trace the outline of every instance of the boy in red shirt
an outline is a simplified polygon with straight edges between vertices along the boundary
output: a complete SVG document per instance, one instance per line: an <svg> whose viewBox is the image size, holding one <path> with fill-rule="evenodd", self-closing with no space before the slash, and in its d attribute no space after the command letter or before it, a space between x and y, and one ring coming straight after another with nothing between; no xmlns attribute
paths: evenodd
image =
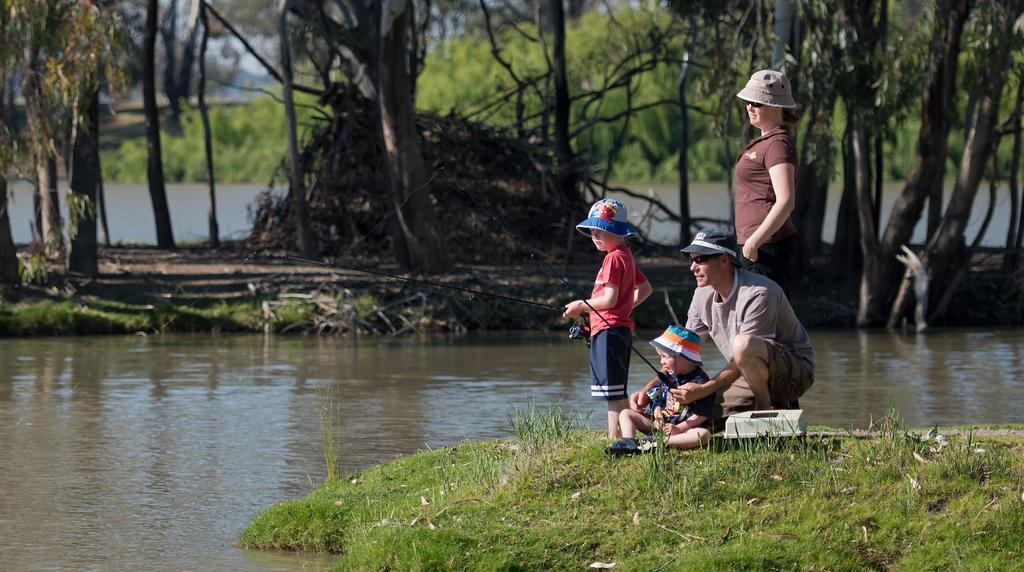
<svg viewBox="0 0 1024 572"><path fill-rule="evenodd" d="M628 221L626 205L616 200L602 199L593 204L586 219L576 226L577 230L591 238L597 250L606 253L590 298L586 300L576 300L566 304L563 316L573 318L587 312L591 335L590 354L591 394L594 399L607 401L608 413L608 437L617 440L620 436L618 418L620 412L628 407L626 388L634 323L631 318L632 310L651 294L652 286L636 265L630 248L625 243L626 237L635 235L636 231Z"/></svg>

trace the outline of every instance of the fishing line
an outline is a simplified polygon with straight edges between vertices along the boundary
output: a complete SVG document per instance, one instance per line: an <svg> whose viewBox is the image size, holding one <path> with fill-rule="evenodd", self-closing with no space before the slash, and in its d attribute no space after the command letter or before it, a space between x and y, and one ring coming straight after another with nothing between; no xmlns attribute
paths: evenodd
<svg viewBox="0 0 1024 572"><path fill-rule="evenodd" d="M481 295L551 310L561 310L560 307L530 300L487 291L473 289L454 285L445 284L428 280L392 274L359 267L328 263L289 255L285 257L290 260L318 265L326 267L355 271L411 283L415 283L477 295Z"/></svg>

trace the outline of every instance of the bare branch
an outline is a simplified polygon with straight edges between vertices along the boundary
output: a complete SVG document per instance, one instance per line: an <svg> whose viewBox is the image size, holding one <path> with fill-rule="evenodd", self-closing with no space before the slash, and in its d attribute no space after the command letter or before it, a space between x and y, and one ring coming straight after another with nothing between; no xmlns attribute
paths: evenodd
<svg viewBox="0 0 1024 572"><path fill-rule="evenodd" d="M629 118L635 113L664 105L676 105L679 101L672 99L662 99L652 102L634 107L633 108L631 102L632 96L627 97L630 102L625 110L606 117L594 117L582 123L577 129L572 132L572 136L575 137L581 133L597 124L604 123L612 123L618 121L624 117ZM688 106L689 108L697 110L695 106Z"/></svg>
<svg viewBox="0 0 1024 572"><path fill-rule="evenodd" d="M262 57L236 28L232 25L211 5L206 0L202 0L202 4L214 17L218 19L233 36L240 41L245 48L267 71L277 82L283 84L283 78L275 67ZM323 93L321 90L297 84L292 86L295 90L319 96Z"/></svg>

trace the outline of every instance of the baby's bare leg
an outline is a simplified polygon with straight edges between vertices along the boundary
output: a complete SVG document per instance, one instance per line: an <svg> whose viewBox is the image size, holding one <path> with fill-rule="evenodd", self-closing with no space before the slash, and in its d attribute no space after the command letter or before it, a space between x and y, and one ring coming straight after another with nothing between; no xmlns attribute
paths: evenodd
<svg viewBox="0 0 1024 572"><path fill-rule="evenodd" d="M651 430L651 421L641 413L631 409L626 409L621 412L619 418L619 422L621 429L623 438L635 438L637 428L648 434Z"/></svg>
<svg viewBox="0 0 1024 572"><path fill-rule="evenodd" d="M707 429L700 427L683 430L682 432L672 434L666 441L667 446L682 449L689 449L698 447L707 443L710 441L711 435Z"/></svg>

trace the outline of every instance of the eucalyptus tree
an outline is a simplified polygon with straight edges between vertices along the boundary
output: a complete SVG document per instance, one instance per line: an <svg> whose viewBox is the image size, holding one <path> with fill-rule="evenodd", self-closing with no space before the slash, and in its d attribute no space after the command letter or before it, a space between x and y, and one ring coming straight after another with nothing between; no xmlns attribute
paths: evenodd
<svg viewBox="0 0 1024 572"><path fill-rule="evenodd" d="M6 7L10 16L9 34L6 39L20 51L23 79L21 89L25 102L26 128L25 132L38 191L37 225L41 233L42 250L48 255L56 254L62 242L62 225L60 217L57 172L57 149L63 128L61 121L65 116L60 110L64 94L62 82L50 72L49 61L58 61L60 29L68 23L65 17L73 7L71 2L46 1L42 5L26 0L10 0Z"/></svg>
<svg viewBox="0 0 1024 572"><path fill-rule="evenodd" d="M205 4L200 4L198 8L201 31L198 59L198 67L199 73L197 91L197 101L203 127L205 156L208 190L208 239L210 247L215 248L220 245L219 236L219 227L216 212L216 199L215 176L213 154L212 135L206 98L206 54L210 32L208 13Z"/></svg>
<svg viewBox="0 0 1024 572"><path fill-rule="evenodd" d="M834 176L836 151L834 129L836 104L838 97L835 68L839 67L840 51L835 40L838 26L832 3L825 0L802 2L799 17L802 31L799 46L793 55L797 60L790 72L798 99L804 106L802 117L803 138L798 155L800 162L793 217L800 239L805 262L823 251L823 233L829 185Z"/></svg>
<svg viewBox="0 0 1024 572"><path fill-rule="evenodd" d="M164 72L163 77L164 91L167 97L174 121L178 121L181 111L183 101L187 101L192 89L192 76L196 54L198 38L201 0L186 0L181 4L176 0L170 0L167 4L161 19L160 31L164 46ZM182 10L187 5L184 29L180 33L178 28Z"/></svg>
<svg viewBox="0 0 1024 572"><path fill-rule="evenodd" d="M7 172L12 160L14 145L7 122L7 113L0 113L0 289L18 284L18 272L17 253L12 238L8 208ZM3 91L8 87L7 79L16 57L16 52L12 50L13 44L9 42L0 40L0 104L3 100ZM7 38L10 32L9 22L11 15L8 9L7 1L3 0L0 16L0 39Z"/></svg>
<svg viewBox="0 0 1024 572"><path fill-rule="evenodd" d="M930 236L922 260L932 278L932 287L938 295L931 298L938 301L930 310L929 322L943 312L957 286L970 269L971 250L965 244L965 231L985 167L993 157L999 135L997 128L1004 89L1008 82L1013 54L1023 46L1020 24L1024 11L1024 0L978 0L973 20L974 44L967 71L969 88L977 92L977 106L966 127L966 143L952 193L936 232ZM910 288L905 279L889 313L889 325L895 325L903 314Z"/></svg>
<svg viewBox="0 0 1024 572"><path fill-rule="evenodd" d="M156 100L155 56L159 14L158 0L147 0L142 66L143 70L143 101L146 120L147 158L147 171L148 187L154 214L158 248L170 249L175 247L167 200L161 152L159 110Z"/></svg>
<svg viewBox="0 0 1024 572"><path fill-rule="evenodd" d="M918 134L917 153L909 176L894 206L877 247L870 249L866 255L877 260L871 265L873 271L863 275L857 322L863 325L880 325L888 320L900 272L896 255L910 239L927 201L941 198L950 131L955 100L963 31L974 4L974 0L937 0L929 8L931 33L926 58L924 84L921 96L921 126Z"/></svg>
<svg viewBox="0 0 1024 572"><path fill-rule="evenodd" d="M22 84L28 126L23 135L29 156L39 179L44 252L54 255L62 239L57 190L57 150L62 147L71 149L77 134L95 133L97 127L84 111L91 107L98 89L100 62L111 63L114 59L111 55L116 44L112 39L117 23L98 1L48 0L4 0L3 9L6 19L4 41L8 64L21 66ZM71 162L68 167L72 188L69 194L69 210L72 230L77 230L77 225L90 210L94 199L84 198L75 192L83 188L74 182L74 166L98 171L98 167L86 167L80 162Z"/></svg>
<svg viewBox="0 0 1024 572"><path fill-rule="evenodd" d="M98 194L101 183L101 173L99 151L99 101L101 79L105 79L108 92L113 92L125 86L126 44L119 12L102 0L93 0L78 4L83 11L77 19L70 35L73 40L92 47L93 52L82 59L80 70L75 74L77 85L72 87L75 91L71 142L72 160L68 175L69 185L67 200L69 215L69 249L66 259L68 270L92 277L98 275L97 242L97 214Z"/></svg>

